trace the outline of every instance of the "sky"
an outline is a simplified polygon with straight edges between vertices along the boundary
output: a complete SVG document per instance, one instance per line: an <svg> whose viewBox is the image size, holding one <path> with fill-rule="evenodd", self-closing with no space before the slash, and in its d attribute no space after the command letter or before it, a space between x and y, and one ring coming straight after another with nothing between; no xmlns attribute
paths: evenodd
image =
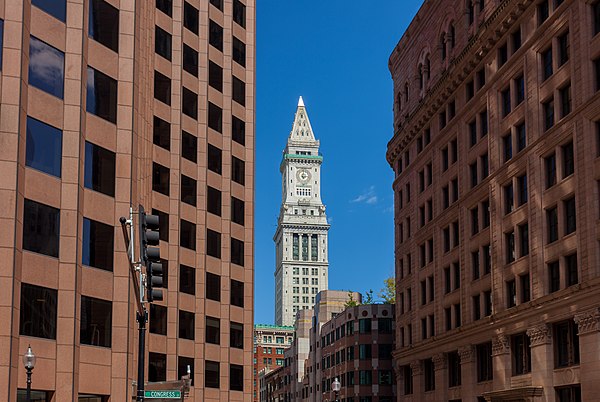
<svg viewBox="0 0 600 402"><path fill-rule="evenodd" d="M315 136L320 141L323 160L321 171L321 194L331 226L329 233L329 289L365 292L372 289L376 295L383 286L384 279L394 275L393 172L385 158L387 144L393 134L393 85L388 68L389 56L421 4L423 0L259 0L257 5L256 64L255 279L255 323L274 324L275 266L275 246L273 240L282 197L279 167L286 142L291 129L299 96L303 98Z"/></svg>

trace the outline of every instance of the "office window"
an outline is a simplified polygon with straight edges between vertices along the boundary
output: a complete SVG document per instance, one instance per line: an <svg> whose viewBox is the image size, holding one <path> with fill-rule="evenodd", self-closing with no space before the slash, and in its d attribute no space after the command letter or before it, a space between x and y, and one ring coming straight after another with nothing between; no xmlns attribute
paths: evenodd
<svg viewBox="0 0 600 402"><path fill-rule="evenodd" d="M243 324L234 322L230 322L230 347L235 348L243 349L243 339L244 341L243 332Z"/></svg>
<svg viewBox="0 0 600 402"><path fill-rule="evenodd" d="M198 95L192 91L184 87L183 86L182 93L182 112L186 115L190 117L196 121L198 117Z"/></svg>
<svg viewBox="0 0 600 402"><path fill-rule="evenodd" d="M524 174L522 175L517 177L517 205L520 206L528 202L528 191L527 176L528 175Z"/></svg>
<svg viewBox="0 0 600 402"><path fill-rule="evenodd" d="M498 50L498 66L499 68L504 65L507 61L508 59L508 45L509 44L505 43L499 47Z"/></svg>
<svg viewBox="0 0 600 402"><path fill-rule="evenodd" d="M553 73L553 64L552 47L550 47L541 53L542 69L542 76L543 80L545 80L549 78Z"/></svg>
<svg viewBox="0 0 600 402"><path fill-rule="evenodd" d="M506 162L511 159L513 155L512 152L512 138L511 133L506 134L503 138L502 136L503 154L503 158L504 162Z"/></svg>
<svg viewBox="0 0 600 402"><path fill-rule="evenodd" d="M524 122L519 124L516 127L516 134L517 152L521 151L525 148L527 143L526 138L526 127Z"/></svg>
<svg viewBox="0 0 600 402"><path fill-rule="evenodd" d="M189 73L196 77L198 76L198 52L192 48L185 44L183 44L183 69Z"/></svg>
<svg viewBox="0 0 600 402"><path fill-rule="evenodd" d="M524 274L519 277L519 278L521 286L521 303L527 302L531 300L530 279L529 274Z"/></svg>
<svg viewBox="0 0 600 402"><path fill-rule="evenodd" d="M504 117L508 115L511 111L511 99L510 86L505 89L501 91L502 116Z"/></svg>
<svg viewBox="0 0 600 402"><path fill-rule="evenodd" d="M116 123L117 109L117 81L101 72L90 67L87 67L87 89L86 108L87 112L91 113L112 123Z"/></svg>
<svg viewBox="0 0 600 402"><path fill-rule="evenodd" d="M180 246L192 250L196 250L196 224L193 223L186 220L180 219Z"/></svg>
<svg viewBox="0 0 600 402"><path fill-rule="evenodd" d="M192 162L197 163L197 137L187 132L182 130L182 136L181 140L182 142L181 149L181 153L182 157Z"/></svg>
<svg viewBox="0 0 600 402"><path fill-rule="evenodd" d="M208 145L207 165L208 169L220 175L222 172L222 150L208 143Z"/></svg>
<svg viewBox="0 0 600 402"><path fill-rule="evenodd" d="M412 370L409 364L401 367L402 376L403 380L403 394L406 395L411 395L413 392L413 379ZM352 373L347 373L350 374L354 374Z"/></svg>
<svg viewBox="0 0 600 402"><path fill-rule="evenodd" d="M167 307L151 303L150 306L149 320L150 322L149 328L151 333L162 335L167 335Z"/></svg>
<svg viewBox="0 0 600 402"><path fill-rule="evenodd" d="M156 8L170 17L172 16L172 0L156 0Z"/></svg>
<svg viewBox="0 0 600 402"><path fill-rule="evenodd" d="M511 344L513 376L526 374L531 372L531 357L530 338L524 333L511 336Z"/></svg>
<svg viewBox="0 0 600 402"><path fill-rule="evenodd" d="M210 0L210 4L217 8L218 10L223 11L223 1L221 0Z"/></svg>
<svg viewBox="0 0 600 402"><path fill-rule="evenodd" d="M561 118L567 116L571 111L571 87L570 83L563 87L559 90L560 106Z"/></svg>
<svg viewBox="0 0 600 402"><path fill-rule="evenodd" d="M63 22L67 21L66 20L66 0L32 0L32 4L43 11L52 16Z"/></svg>
<svg viewBox="0 0 600 402"><path fill-rule="evenodd" d="M548 19L549 15L549 4L548 0L543 0L542 2L538 4L537 10L538 18L538 25L541 25L544 21Z"/></svg>
<svg viewBox="0 0 600 402"><path fill-rule="evenodd" d="M57 311L57 301L58 299L57 290L47 288L28 284L21 282L20 320L19 335L50 339L56 339Z"/></svg>
<svg viewBox="0 0 600 402"><path fill-rule="evenodd" d="M149 352L148 375L148 381L153 382L166 381L166 355L161 353Z"/></svg>
<svg viewBox="0 0 600 402"><path fill-rule="evenodd" d="M221 259L221 233L214 231L210 229L207 229L207 244L206 248L207 252L207 255L217 258Z"/></svg>
<svg viewBox="0 0 600 402"><path fill-rule="evenodd" d="M244 28L246 27L246 6L239 0L234 0L233 3L233 20L239 25Z"/></svg>
<svg viewBox="0 0 600 402"><path fill-rule="evenodd" d="M106 347L111 348L112 318L112 302L81 295L81 302L80 343L82 344Z"/></svg>
<svg viewBox="0 0 600 402"><path fill-rule="evenodd" d="M168 168L161 165L153 161L153 166L152 187L153 191L156 191L167 196L169 195L170 187L170 172Z"/></svg>
<svg viewBox="0 0 600 402"><path fill-rule="evenodd" d="M518 226L519 230L520 254L520 258L529 254L529 240L528 223L525 223Z"/></svg>
<svg viewBox="0 0 600 402"><path fill-rule="evenodd" d="M230 304L234 306L244 307L244 283L236 280L231 279L231 291Z"/></svg>
<svg viewBox="0 0 600 402"><path fill-rule="evenodd" d="M170 78L169 78L157 71L154 71L154 98L168 105L172 104L171 103L171 82Z"/></svg>
<svg viewBox="0 0 600 402"><path fill-rule="evenodd" d="M478 89L480 89L484 87L486 82L486 76L485 67L483 67L483 68L477 71L476 74Z"/></svg>
<svg viewBox="0 0 600 402"><path fill-rule="evenodd" d="M550 294L559 290L560 290L560 279L559 260L553 261L547 264L548 270L549 290Z"/></svg>
<svg viewBox="0 0 600 402"><path fill-rule="evenodd" d="M194 324L195 320L195 314L192 312L188 312L183 310L179 310L179 315L178 326L179 330L178 332L179 338L184 339L194 340L194 332L195 328ZM207 318L207 333L208 331L208 316ZM208 341L208 332L207 334L207 343Z"/></svg>
<svg viewBox="0 0 600 402"><path fill-rule="evenodd" d="M569 142L561 147L563 160L563 178L567 177L574 173L574 153L573 142Z"/></svg>
<svg viewBox="0 0 600 402"><path fill-rule="evenodd" d="M208 127L222 134L222 117L223 113L222 109L218 106L208 101Z"/></svg>
<svg viewBox="0 0 600 402"><path fill-rule="evenodd" d="M232 140L243 146L245 145L245 122L237 117L232 115Z"/></svg>
<svg viewBox="0 0 600 402"><path fill-rule="evenodd" d="M222 296L220 294L221 290L221 276L207 272L206 275L206 298L211 300L220 301Z"/></svg>
<svg viewBox="0 0 600 402"><path fill-rule="evenodd" d="M235 197L231 197L231 206L232 210L231 213L232 222L239 224L243 226L245 219L244 220L245 212L245 205L244 201L239 199Z"/></svg>
<svg viewBox="0 0 600 402"><path fill-rule="evenodd" d="M370 333L371 331L371 319L369 318L365 318L367 319L359 319L359 333Z"/></svg>
<svg viewBox="0 0 600 402"><path fill-rule="evenodd" d="M83 224L82 247L82 264L88 266L98 268L109 271L113 270L114 231L114 227L109 225L86 218L83 218Z"/></svg>
<svg viewBox="0 0 600 402"><path fill-rule="evenodd" d="M230 390L237 391L243 391L243 365L230 364Z"/></svg>
<svg viewBox="0 0 600 402"><path fill-rule="evenodd" d="M64 53L33 36L30 36L29 55L29 84L60 99L63 99L64 91L64 80L65 58Z"/></svg>
<svg viewBox="0 0 600 402"><path fill-rule="evenodd" d="M370 370L359 370L359 385L371 385L372 383L372 371Z"/></svg>
<svg viewBox="0 0 600 402"><path fill-rule="evenodd" d="M424 387L425 392L431 391L435 390L435 369L434 364L432 359L424 359L423 362Z"/></svg>
<svg viewBox="0 0 600 402"><path fill-rule="evenodd" d="M158 146L167 150L170 150L170 123L154 115L153 120L153 143Z"/></svg>
<svg viewBox="0 0 600 402"><path fill-rule="evenodd" d="M223 28L214 21L210 20L209 25L209 44L218 50L223 52Z"/></svg>
<svg viewBox="0 0 600 402"><path fill-rule="evenodd" d="M451 352L447 354L448 364L448 374L449 384L448 382L449 387L455 387L461 385L461 366L460 357L457 351Z"/></svg>
<svg viewBox="0 0 600 402"><path fill-rule="evenodd" d="M208 72L209 78L208 76L209 86L221 92L223 91L223 68L217 64L210 60L209 61Z"/></svg>
<svg viewBox="0 0 600 402"><path fill-rule="evenodd" d="M104 194L114 197L115 193L115 170L116 160L115 153L96 145L86 141L85 144L85 158L84 183L85 187Z"/></svg>
<svg viewBox="0 0 600 402"><path fill-rule="evenodd" d="M480 382L489 381L493 379L492 354L492 346L491 341L487 343L481 344L476 346L477 364L477 381Z"/></svg>
<svg viewBox="0 0 600 402"><path fill-rule="evenodd" d="M241 80L234 76L232 76L233 81L232 84L232 99L238 103L243 106L245 106L245 83Z"/></svg>
<svg viewBox="0 0 600 402"><path fill-rule="evenodd" d="M194 378L194 358L189 357L179 356L178 359L177 378L181 378L181 377L190 373L190 377L193 384Z"/></svg>
<svg viewBox="0 0 600 402"><path fill-rule="evenodd" d="M546 188L549 188L556 184L557 180L557 176L556 171L557 167L556 162L556 155L557 154L553 153L544 158L545 170L545 175L546 181L545 179Z"/></svg>
<svg viewBox="0 0 600 402"><path fill-rule="evenodd" d="M551 243L558 240L558 212L556 206L546 210L547 225L547 229L548 243Z"/></svg>
<svg viewBox="0 0 600 402"><path fill-rule="evenodd" d="M371 345L369 344L360 344L359 347L359 359L361 360L370 359L372 358L372 354Z"/></svg>
<svg viewBox="0 0 600 402"><path fill-rule="evenodd" d="M489 160L487 152L480 157L481 169L481 176L482 180L488 176L489 174Z"/></svg>
<svg viewBox="0 0 600 402"><path fill-rule="evenodd" d="M220 363L218 362L206 360L205 363L205 388L220 388Z"/></svg>
<svg viewBox="0 0 600 402"><path fill-rule="evenodd" d="M550 99L542 103L543 114L544 124L544 130L548 130L553 127L555 122L554 111L554 100L555 99L551 98Z"/></svg>
<svg viewBox="0 0 600 402"><path fill-rule="evenodd" d="M471 252L472 272L472 276L473 280L479 279L480 275L480 254L479 250L476 250Z"/></svg>
<svg viewBox="0 0 600 402"><path fill-rule="evenodd" d="M512 181L503 187L504 199L504 215L509 214L514 211L514 190Z"/></svg>
<svg viewBox="0 0 600 402"><path fill-rule="evenodd" d="M27 116L26 143L26 165L40 171L57 177L61 177L62 148L62 131L47 124L33 118Z"/></svg>
<svg viewBox="0 0 600 402"><path fill-rule="evenodd" d="M476 187L478 183L478 178L477 163L476 161L470 164L469 165L469 170L470 174L471 188Z"/></svg>
<svg viewBox="0 0 600 402"><path fill-rule="evenodd" d="M487 110L485 110L479 113L480 131L480 137L485 137L488 133L488 114Z"/></svg>
<svg viewBox="0 0 600 402"><path fill-rule="evenodd" d="M581 385L569 385L571 386L555 387L556 393L556 402L582 402L581 391Z"/></svg>
<svg viewBox="0 0 600 402"><path fill-rule="evenodd" d="M233 60L244 68L246 65L246 44L234 36L232 45L233 49Z"/></svg>
<svg viewBox="0 0 600 402"><path fill-rule="evenodd" d="M187 2L184 2L184 9L183 22L183 26L192 32L197 35L199 31L198 32L199 22L199 11L194 7Z"/></svg>
<svg viewBox="0 0 600 402"><path fill-rule="evenodd" d="M245 163L244 161L239 159L234 156L232 156L232 180L237 183L243 185L245 185Z"/></svg>
<svg viewBox="0 0 600 402"><path fill-rule="evenodd" d="M553 343L555 350L555 368L568 367L574 365L579 364L580 360L579 345L579 338L577 330L577 325L571 320L554 324L554 338Z"/></svg>
<svg viewBox="0 0 600 402"><path fill-rule="evenodd" d="M519 27L518 29L511 34L512 52L513 54L521 47L522 43L522 39L521 28Z"/></svg>
<svg viewBox="0 0 600 402"><path fill-rule="evenodd" d="M231 262L237 265L244 266L244 242L240 240L236 239L232 237L230 245L231 247Z"/></svg>
<svg viewBox="0 0 600 402"><path fill-rule="evenodd" d="M595 91L599 91L600 89L600 57L597 58L593 60L593 65L594 83L594 87Z"/></svg>
<svg viewBox="0 0 600 402"><path fill-rule="evenodd" d="M506 282L506 298L507 308L510 308L516 306L517 302L516 297L517 299L516 288L516 282L513 278L512 280Z"/></svg>
<svg viewBox="0 0 600 402"><path fill-rule="evenodd" d="M506 260L507 265L508 264L512 263L515 259L515 238L514 231L511 231L505 234Z"/></svg>
<svg viewBox="0 0 600 402"><path fill-rule="evenodd" d="M212 344L220 344L220 320L217 318L206 316L206 342Z"/></svg>
<svg viewBox="0 0 600 402"><path fill-rule="evenodd" d="M118 53L119 39L119 10L103 0L89 0L89 28L88 33L89 37L93 39L112 50ZM170 6L169 8L169 16L170 14Z"/></svg>
<svg viewBox="0 0 600 402"><path fill-rule="evenodd" d="M476 121L475 119L469 123L468 126L470 145L471 147L475 145L476 144L478 140L477 133L477 128Z"/></svg>
<svg viewBox="0 0 600 402"><path fill-rule="evenodd" d="M221 191L210 186L207 186L207 210L208 212L221 217L222 207L222 195Z"/></svg>
<svg viewBox="0 0 600 402"><path fill-rule="evenodd" d="M196 206L197 184L196 180L184 175L181 175L181 201L190 205Z"/></svg>
<svg viewBox="0 0 600 402"><path fill-rule="evenodd" d="M577 254L575 253L565 257L566 275L566 286L572 286L578 283L578 269Z"/></svg>
<svg viewBox="0 0 600 402"><path fill-rule="evenodd" d="M187 294L194 295L195 293L195 268L181 264L180 266L179 285L179 291Z"/></svg>
<svg viewBox="0 0 600 402"><path fill-rule="evenodd" d="M576 230L576 208L575 197L571 197L563 202L565 217L565 235L572 233Z"/></svg>
<svg viewBox="0 0 600 402"><path fill-rule="evenodd" d="M569 59L570 48L569 41L569 31L566 32L557 37L558 47L558 63L559 67L565 64Z"/></svg>

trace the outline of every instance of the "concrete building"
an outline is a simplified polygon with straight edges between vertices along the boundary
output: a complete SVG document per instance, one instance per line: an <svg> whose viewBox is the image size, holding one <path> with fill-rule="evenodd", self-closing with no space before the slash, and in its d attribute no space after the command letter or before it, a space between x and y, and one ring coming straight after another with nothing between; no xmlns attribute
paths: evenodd
<svg viewBox="0 0 600 402"><path fill-rule="evenodd" d="M328 234L329 226L321 198L320 183L320 170L323 159L319 152L319 141L315 138L302 97L300 97L292 129L290 133L280 166L282 177L282 203L274 240L276 247L275 293L275 321L277 325L293 325L296 313L303 309L308 309L314 304L317 293L328 288Z"/></svg>
<svg viewBox="0 0 600 402"><path fill-rule="evenodd" d="M502 1L428 0L423 5L389 58L389 67L394 83L394 135L388 145L387 160L395 171L395 243L397 308L395 360L400 401L522 401L567 402L598 400L600 357L600 249L599 245L600 131L600 2L565 0L510 0Z"/></svg>
<svg viewBox="0 0 600 402"><path fill-rule="evenodd" d="M0 277L0 401L21 401L27 381L21 358L30 344L37 358L32 379L34 401L130 401L133 381L137 376L137 329L134 312L134 297L119 219L139 204L160 217L161 255L165 272L164 301L152 304L147 338L146 379L156 381L179 379L190 364L193 378L191 401L252 401L254 125L255 17L254 0L168 0L146 1L122 0L1 0L0 5L1 78L0 83L0 211L2 222Z"/></svg>
<svg viewBox="0 0 600 402"><path fill-rule="evenodd" d="M285 384L286 376L286 367L278 367L274 370L264 369L259 373L260 387L260 402L284 402L286 397L285 392L286 388Z"/></svg>
<svg viewBox="0 0 600 402"><path fill-rule="evenodd" d="M259 373L264 369L273 370L284 365L284 351L292 345L294 334L294 327L288 326L281 326L258 324L254 324L254 364L253 374L254 376L254 401L258 401L260 397L260 390Z"/></svg>

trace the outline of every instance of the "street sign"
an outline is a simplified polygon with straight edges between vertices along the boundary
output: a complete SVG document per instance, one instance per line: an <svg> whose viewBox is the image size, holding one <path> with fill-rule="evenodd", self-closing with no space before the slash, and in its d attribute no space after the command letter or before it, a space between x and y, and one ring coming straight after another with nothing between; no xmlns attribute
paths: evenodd
<svg viewBox="0 0 600 402"><path fill-rule="evenodd" d="M177 390L144 390L144 398L151 399L182 399L181 391Z"/></svg>

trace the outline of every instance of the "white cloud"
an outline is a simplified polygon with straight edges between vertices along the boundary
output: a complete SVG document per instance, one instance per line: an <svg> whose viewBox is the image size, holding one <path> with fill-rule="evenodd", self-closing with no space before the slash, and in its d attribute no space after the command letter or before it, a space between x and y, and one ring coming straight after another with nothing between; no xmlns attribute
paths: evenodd
<svg viewBox="0 0 600 402"><path fill-rule="evenodd" d="M374 186L370 186L367 190L350 201L352 203L364 203L369 205L373 205L377 203L378 202L378 198L375 192L375 188Z"/></svg>

